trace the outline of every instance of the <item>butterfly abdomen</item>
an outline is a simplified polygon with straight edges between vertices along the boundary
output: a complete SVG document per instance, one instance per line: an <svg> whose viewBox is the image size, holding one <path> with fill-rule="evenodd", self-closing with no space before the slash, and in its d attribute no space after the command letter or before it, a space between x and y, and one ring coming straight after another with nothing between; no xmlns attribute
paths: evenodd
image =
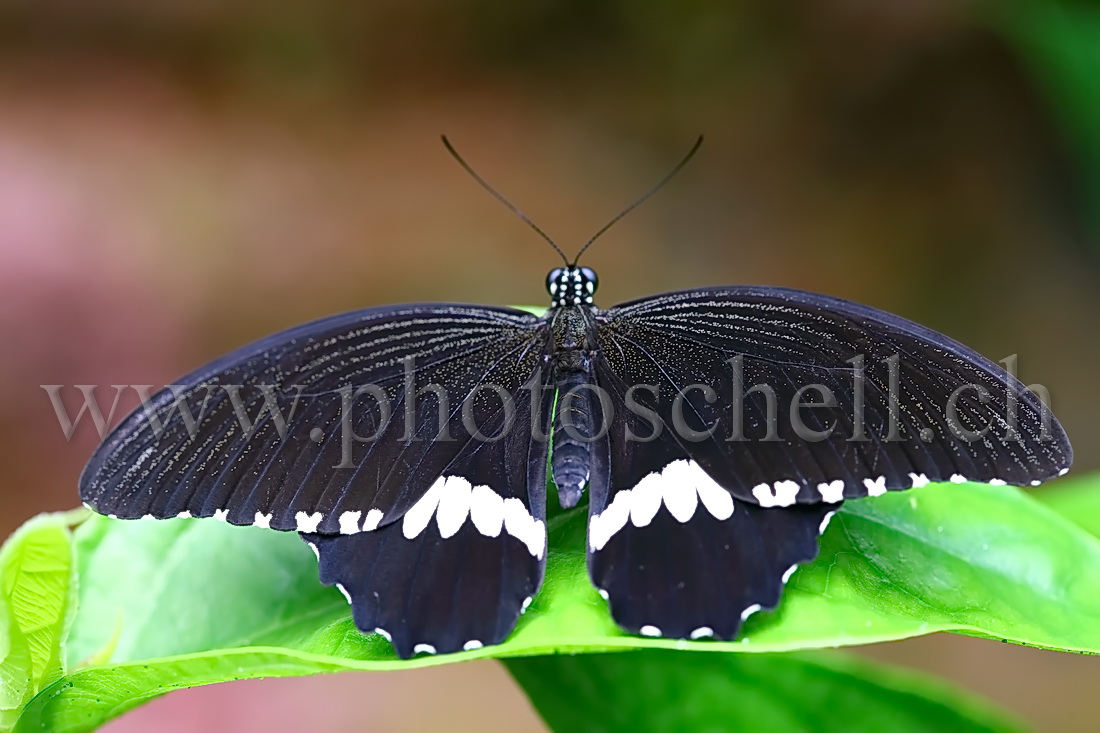
<svg viewBox="0 0 1100 733"><path fill-rule="evenodd" d="M591 408L592 386L587 374L580 372L565 374L558 384L558 400L555 414L551 463L553 480L557 487L559 502L566 509L577 504L589 479L594 419Z"/></svg>
<svg viewBox="0 0 1100 733"><path fill-rule="evenodd" d="M554 418L551 463L552 476L558 492L559 503L567 509L578 503L589 480L592 442L595 436L593 428L598 424L593 411L593 400L597 398L592 370L591 353L587 343L587 321L579 309L571 308L563 311L554 325L554 335L557 348L553 358L554 380L557 396Z"/></svg>

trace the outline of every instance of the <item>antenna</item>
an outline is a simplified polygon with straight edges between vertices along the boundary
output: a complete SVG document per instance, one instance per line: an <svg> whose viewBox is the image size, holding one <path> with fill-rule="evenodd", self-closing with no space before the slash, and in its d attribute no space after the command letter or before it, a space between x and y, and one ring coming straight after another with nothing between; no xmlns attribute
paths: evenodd
<svg viewBox="0 0 1100 733"><path fill-rule="evenodd" d="M569 265L567 257L558 245L539 227L519 209L483 179L462 157L451 144L445 134L441 138L444 146L450 154L471 177L545 240L559 255L567 266Z"/></svg>
<svg viewBox="0 0 1100 733"><path fill-rule="evenodd" d="M570 265L575 267L580 257L593 243L616 223L634 209L662 188L689 162L699 149L703 141L704 136L700 135L692 147L679 163L654 186L644 194L620 212L594 234L582 247Z"/></svg>

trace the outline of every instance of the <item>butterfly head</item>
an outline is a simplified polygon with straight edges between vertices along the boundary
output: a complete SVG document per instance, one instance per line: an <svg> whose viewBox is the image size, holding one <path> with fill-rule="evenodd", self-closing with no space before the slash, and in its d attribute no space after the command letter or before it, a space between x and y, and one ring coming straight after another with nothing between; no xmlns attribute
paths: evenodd
<svg viewBox="0 0 1100 733"><path fill-rule="evenodd" d="M593 297L598 285L598 278L594 270L586 267L571 266L552 269L547 278L547 288L552 300L551 307L561 307L581 305L593 306Z"/></svg>

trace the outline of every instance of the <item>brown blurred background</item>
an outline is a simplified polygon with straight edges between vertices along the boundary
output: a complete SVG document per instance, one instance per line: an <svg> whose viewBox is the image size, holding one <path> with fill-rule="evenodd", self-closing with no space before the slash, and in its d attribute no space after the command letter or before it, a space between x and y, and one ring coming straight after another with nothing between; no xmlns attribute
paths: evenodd
<svg viewBox="0 0 1100 733"><path fill-rule="evenodd" d="M1077 450L1077 472L1100 468L1095 367L1100 351L1100 17L1091 5L1021 0L988 5L940 0L844 0L807 4L606 2L336 2L101 1L93 4L0 1L0 522L5 535L36 512L76 505L75 481L98 438L88 423L67 443L40 384L101 384L145 384L160 385L242 343L328 313L395 301L438 300L544 304L544 273L558 263L550 249L467 178L438 144L444 131L474 165L569 251L666 171L701 132L708 137L701 153L673 184L605 236L585 260L602 274L601 305L669 289L720 283L762 283L804 288L867 302L930 325L997 359L1019 353L1021 378L1046 385ZM110 731L541 730L541 725L500 668L482 662L427 671L238 683L176 693L111 724ZM945 674L1022 714L1043 730L1088 730L1098 663L1094 660L944 635L866 650L867 654Z"/></svg>

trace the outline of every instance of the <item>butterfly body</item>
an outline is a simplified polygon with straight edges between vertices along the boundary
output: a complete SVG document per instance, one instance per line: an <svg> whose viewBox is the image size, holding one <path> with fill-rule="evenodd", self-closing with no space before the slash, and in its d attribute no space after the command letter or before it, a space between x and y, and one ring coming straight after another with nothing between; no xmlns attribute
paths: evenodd
<svg viewBox="0 0 1100 733"><path fill-rule="evenodd" d="M549 325L552 332L553 354L550 360L556 395L552 454L552 476L561 506L571 508L578 503L590 478L596 412L592 404L594 381L594 361L597 347L592 336L596 309L589 304L553 305Z"/></svg>

